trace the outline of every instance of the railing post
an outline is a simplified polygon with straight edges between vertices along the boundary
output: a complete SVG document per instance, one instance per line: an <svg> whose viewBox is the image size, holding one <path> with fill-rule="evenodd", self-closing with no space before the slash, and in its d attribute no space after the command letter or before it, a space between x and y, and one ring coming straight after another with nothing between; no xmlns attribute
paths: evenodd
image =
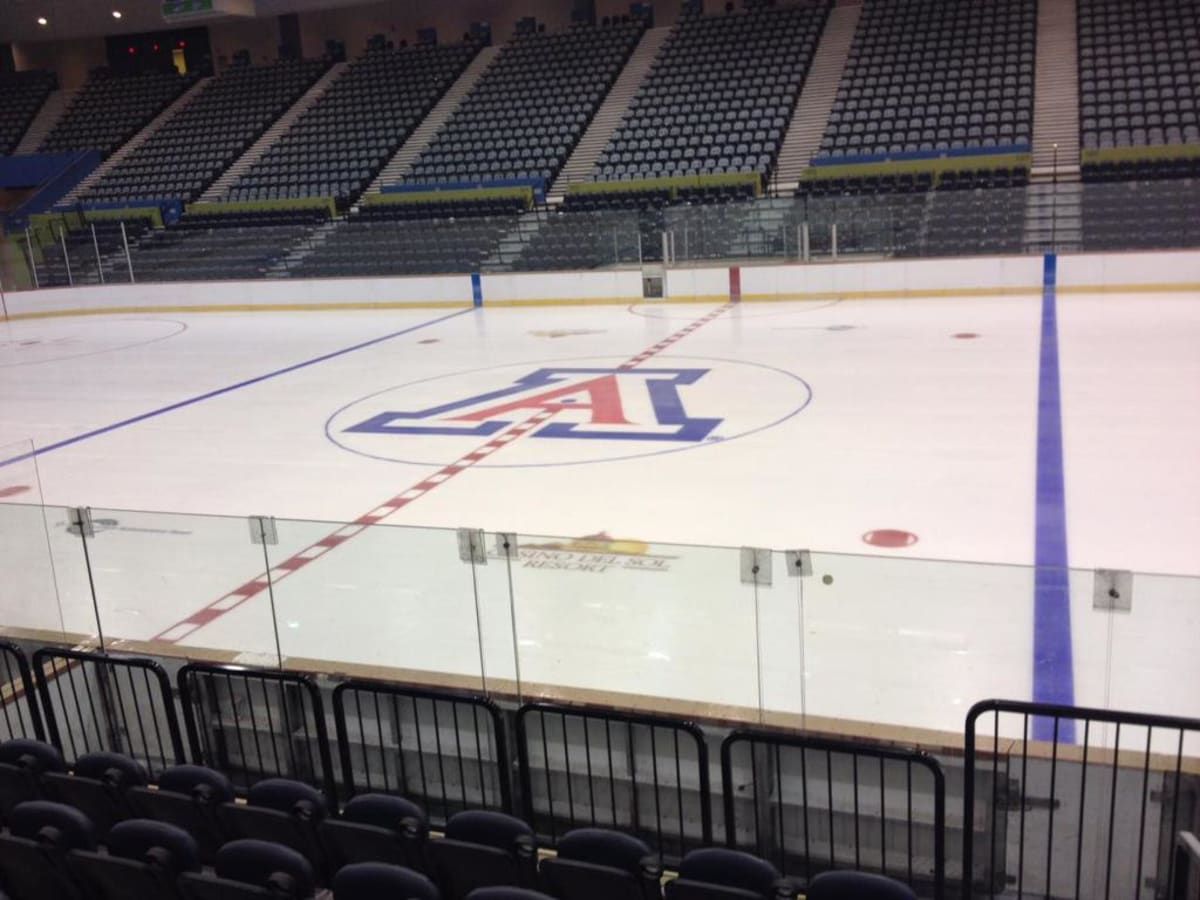
<svg viewBox="0 0 1200 900"><path fill-rule="evenodd" d="M65 239L65 231L60 225L58 229L58 234L64 257L69 286L73 286L73 278L68 251Z"/></svg>
<svg viewBox="0 0 1200 900"><path fill-rule="evenodd" d="M123 220L120 222L123 245L129 274L129 283L135 283L134 271L130 254L125 224Z"/></svg>
<svg viewBox="0 0 1200 900"><path fill-rule="evenodd" d="M668 234L665 230L662 234L662 260L664 265L668 265L670 262L670 248Z"/></svg>
<svg viewBox="0 0 1200 900"><path fill-rule="evenodd" d="M101 284L105 283L102 260L98 244L98 240L94 222L90 225L96 259L99 280Z"/></svg>
<svg viewBox="0 0 1200 900"><path fill-rule="evenodd" d="M35 289L40 289L40 284L38 276L31 232L28 227L25 228L26 244L26 248L28 252L31 272Z"/></svg>

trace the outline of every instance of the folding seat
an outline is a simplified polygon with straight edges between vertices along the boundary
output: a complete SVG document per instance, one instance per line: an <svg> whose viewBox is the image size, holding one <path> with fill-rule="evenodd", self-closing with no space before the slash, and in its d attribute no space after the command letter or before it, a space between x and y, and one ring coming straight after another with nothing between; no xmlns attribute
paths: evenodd
<svg viewBox="0 0 1200 900"><path fill-rule="evenodd" d="M333 881L333 890L336 900L415 900L440 900L440 894L436 886L424 875L398 866L381 863L365 862L346 866L339 870Z"/></svg>
<svg viewBox="0 0 1200 900"><path fill-rule="evenodd" d="M536 840L531 828L522 821L502 813L487 811L467 811L453 815L447 823L444 839L428 842L428 853L438 880L449 900L461 900L474 888L494 885L529 886L536 885Z"/></svg>
<svg viewBox="0 0 1200 900"><path fill-rule="evenodd" d="M709 848L689 852L681 862L678 878L666 884L665 893L667 900L782 900L796 897L797 886L782 877L770 863L743 852L721 848Z"/></svg>
<svg viewBox="0 0 1200 900"><path fill-rule="evenodd" d="M259 781L248 790L245 805L227 802L221 806L219 815L226 832L232 837L274 842L290 848L303 855L317 872L322 871L323 859L317 830L328 814L327 802L321 792L304 783L280 778Z"/></svg>
<svg viewBox="0 0 1200 900"><path fill-rule="evenodd" d="M315 881L312 868L304 857L288 847L257 840L247 839L234 841L222 847L216 857L213 875L189 872L180 875L180 886L185 897L191 900L268 900L307 900L315 895Z"/></svg>
<svg viewBox="0 0 1200 900"><path fill-rule="evenodd" d="M619 832L590 828L571 831L559 842L556 857L544 859L541 866L543 880L550 891L561 900L650 900L661 896L659 882L662 872L661 862L642 841Z"/></svg>
<svg viewBox="0 0 1200 900"><path fill-rule="evenodd" d="M205 862L211 862L217 849L227 839L224 830L218 819L220 805L234 801L234 787L224 774L202 766L180 765L166 769L158 776L157 789L141 786L129 788L128 800L137 815L171 824L188 832L197 842L200 859Z"/></svg>
<svg viewBox="0 0 1200 900"><path fill-rule="evenodd" d="M916 900L916 894L904 884L879 875L846 871L829 871L816 876L809 885L806 894L807 900Z"/></svg>
<svg viewBox="0 0 1200 900"><path fill-rule="evenodd" d="M199 872L200 864L196 842L187 832L174 826L149 820L134 819L115 824L106 839L107 855L84 849L73 850L70 855L71 864L100 900L170 900L181 897L177 881L184 872Z"/></svg>
<svg viewBox="0 0 1200 900"><path fill-rule="evenodd" d="M133 816L127 793L132 787L143 786L148 782L145 769L133 759L116 753L97 752L83 755L74 764L73 773L47 772L43 776L48 795L85 813L92 824L98 837L102 840L114 823Z"/></svg>
<svg viewBox="0 0 1200 900"><path fill-rule="evenodd" d="M19 804L10 812L8 833L0 835L0 883L16 900L89 900L87 893L67 866L67 854L73 850L95 850L95 831L87 816L73 807L47 801L35 800Z"/></svg>
<svg viewBox="0 0 1200 900"><path fill-rule="evenodd" d="M6 820L10 811L19 803L43 797L42 774L49 772L66 772L66 766L60 752L51 745L37 740L18 738L0 743L0 819Z"/></svg>

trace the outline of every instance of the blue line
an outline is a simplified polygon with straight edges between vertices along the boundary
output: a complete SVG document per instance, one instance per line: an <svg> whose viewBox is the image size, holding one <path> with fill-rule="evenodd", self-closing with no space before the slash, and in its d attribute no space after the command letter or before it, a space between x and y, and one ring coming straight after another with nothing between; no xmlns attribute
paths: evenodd
<svg viewBox="0 0 1200 900"><path fill-rule="evenodd" d="M181 401L38 448L30 452L0 461L0 468L54 451L128 426L289 373L384 342L473 311L473 309L463 309L450 314L307 360Z"/></svg>
<svg viewBox="0 0 1200 900"><path fill-rule="evenodd" d="M473 272L471 276L473 299L473 305L477 308L483 306L483 298L481 276L480 272Z"/></svg>
<svg viewBox="0 0 1200 900"><path fill-rule="evenodd" d="M1046 254L1044 264L1039 371L1035 533L1033 701L1072 706L1074 699L1071 619L1067 540L1056 300L1056 255ZM1036 718L1033 724L1034 740L1052 740L1055 736L1053 719ZM1074 743L1074 721L1059 722L1057 740Z"/></svg>

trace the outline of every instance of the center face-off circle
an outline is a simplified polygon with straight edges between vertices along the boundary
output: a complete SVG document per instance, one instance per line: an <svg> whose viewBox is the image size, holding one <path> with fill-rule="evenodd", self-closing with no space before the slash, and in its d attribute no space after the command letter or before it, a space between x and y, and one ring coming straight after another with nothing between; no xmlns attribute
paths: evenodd
<svg viewBox="0 0 1200 900"><path fill-rule="evenodd" d="M460 459L524 421L547 411L553 415L478 466L496 468L574 465L637 458L694 449L743 437L779 424L802 411L812 399L811 389L797 374L745 361L660 355L632 369L622 368L625 358L603 357L528 362L461 372L390 387L354 401L335 412L326 423L326 437L345 450L374 459L441 467Z"/></svg>

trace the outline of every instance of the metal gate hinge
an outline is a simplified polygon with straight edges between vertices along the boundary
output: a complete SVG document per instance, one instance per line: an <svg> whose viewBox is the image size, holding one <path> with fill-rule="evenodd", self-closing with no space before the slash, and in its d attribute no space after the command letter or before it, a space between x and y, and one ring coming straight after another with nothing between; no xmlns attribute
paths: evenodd
<svg viewBox="0 0 1200 900"><path fill-rule="evenodd" d="M516 533L495 533L495 541L496 555L502 558L516 559L519 554L517 538Z"/></svg>
<svg viewBox="0 0 1200 900"><path fill-rule="evenodd" d="M785 552L788 575L792 577L810 577L813 573L810 551L804 550L790 550Z"/></svg>
<svg viewBox="0 0 1200 900"><path fill-rule="evenodd" d="M278 545L277 529L275 519L269 516L249 516L248 520L251 542L255 545Z"/></svg>
<svg viewBox="0 0 1200 900"><path fill-rule="evenodd" d="M95 537L95 531L90 508L84 507L78 507L70 510L69 515L70 526L73 531L83 537Z"/></svg>

